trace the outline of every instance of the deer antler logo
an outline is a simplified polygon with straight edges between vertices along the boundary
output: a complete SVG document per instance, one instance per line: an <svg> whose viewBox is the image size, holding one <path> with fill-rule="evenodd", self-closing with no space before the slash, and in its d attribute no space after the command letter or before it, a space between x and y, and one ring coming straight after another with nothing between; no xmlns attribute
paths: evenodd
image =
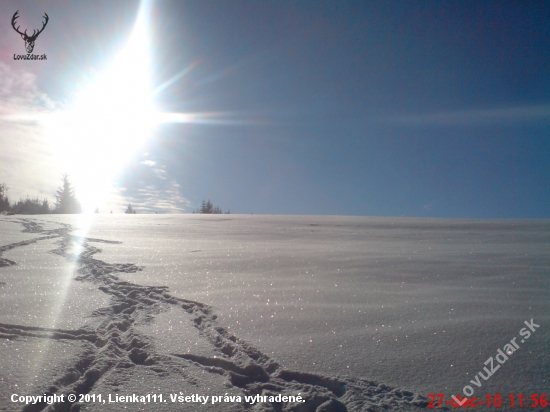
<svg viewBox="0 0 550 412"><path fill-rule="evenodd" d="M47 24L49 20L48 14L44 13L45 22L43 22L43 26L39 31L34 30L32 35L30 36L27 35L27 30L24 32L19 31L19 26L15 28L16 20L18 17L18 11L16 11L12 18L11 24L15 31L20 34L24 41L25 41L25 45L26 49L29 54L33 52L35 41L39 34L43 31Z"/></svg>

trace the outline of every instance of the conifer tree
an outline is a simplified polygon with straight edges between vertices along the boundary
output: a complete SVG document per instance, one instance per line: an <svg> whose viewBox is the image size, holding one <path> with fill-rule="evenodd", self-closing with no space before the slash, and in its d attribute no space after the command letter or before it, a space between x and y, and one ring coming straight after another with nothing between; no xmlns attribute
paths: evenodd
<svg viewBox="0 0 550 412"><path fill-rule="evenodd" d="M70 214L81 213L81 207L78 201L75 196L74 191L69 181L67 174L63 174L62 179L63 184L57 191L55 196L56 198L55 208L54 209L55 213Z"/></svg>
<svg viewBox="0 0 550 412"><path fill-rule="evenodd" d="M10 207L9 202L9 200L7 196L8 186L7 188L6 184L2 183L1 185L0 183L0 212L5 211L9 211Z"/></svg>
<svg viewBox="0 0 550 412"><path fill-rule="evenodd" d="M199 209L195 212L194 210L193 213L206 214L221 214L223 213L221 208L217 206L214 207L211 201L209 200L205 202L204 199Z"/></svg>
<svg viewBox="0 0 550 412"><path fill-rule="evenodd" d="M48 199L44 198L44 199L41 206L41 213L46 214L47 214L51 212L49 203Z"/></svg>

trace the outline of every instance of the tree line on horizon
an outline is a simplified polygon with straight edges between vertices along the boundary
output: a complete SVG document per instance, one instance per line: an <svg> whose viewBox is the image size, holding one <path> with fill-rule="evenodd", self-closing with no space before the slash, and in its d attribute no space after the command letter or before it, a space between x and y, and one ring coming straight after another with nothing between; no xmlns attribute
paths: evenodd
<svg viewBox="0 0 550 412"><path fill-rule="evenodd" d="M61 214L74 214L82 212L82 208L76 197L73 189L67 174L63 174L62 179L62 184L56 192L55 195L56 202L52 207L47 198L41 199L37 198L29 198L21 199L11 205L7 194L8 188L5 183L0 184L0 212L4 212L8 214L48 214L52 213Z"/></svg>
<svg viewBox="0 0 550 412"><path fill-rule="evenodd" d="M48 199L30 198L21 199L11 205L7 194L8 188L5 183L0 183L0 213L7 214L73 214L82 213L82 208L75 195L74 190L70 182L67 174L62 174L62 184L55 193L55 204L51 205ZM201 206L191 212L194 214L223 214L222 210L218 206L214 206L210 200L206 201L203 200ZM135 209L129 204L125 212L127 214L136 214ZM230 214L229 209L225 214ZM99 213L98 208L95 213Z"/></svg>
<svg viewBox="0 0 550 412"><path fill-rule="evenodd" d="M223 213L221 208L217 206L213 206L213 205L209 198L208 202L203 200L200 207L192 212L194 214L221 214ZM230 214L230 213L229 209L226 213L226 214Z"/></svg>

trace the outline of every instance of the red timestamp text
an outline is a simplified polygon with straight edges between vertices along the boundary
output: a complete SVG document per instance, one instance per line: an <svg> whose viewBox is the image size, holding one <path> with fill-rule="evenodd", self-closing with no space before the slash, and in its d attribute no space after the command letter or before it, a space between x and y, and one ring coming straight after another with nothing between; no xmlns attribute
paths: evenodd
<svg viewBox="0 0 550 412"><path fill-rule="evenodd" d="M450 406L454 408L475 408L479 407L504 408L512 408L516 407L523 408L544 408L548 407L548 394L513 394L511 393L503 396L500 394L485 394L485 396L468 398L458 395L446 400L444 394L428 394L429 402L427 408L438 408L444 406Z"/></svg>

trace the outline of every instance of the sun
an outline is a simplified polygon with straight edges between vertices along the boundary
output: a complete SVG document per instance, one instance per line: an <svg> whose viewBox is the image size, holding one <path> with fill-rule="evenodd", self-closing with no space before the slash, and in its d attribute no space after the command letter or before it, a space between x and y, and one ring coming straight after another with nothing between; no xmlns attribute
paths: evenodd
<svg viewBox="0 0 550 412"><path fill-rule="evenodd" d="M194 62L167 81L155 88L152 84L154 66L151 59L150 44L152 33L149 17L151 13L151 0L143 0L140 4L137 18L130 37L124 46L107 65L104 71L92 73L83 84L79 84L65 108L46 117L48 142L53 149L55 166L59 172L68 174L85 213L92 213L97 209L108 210L115 206L120 207L121 193L115 181L117 177L154 134L159 126L166 123L223 124L240 124L253 123L234 118L235 114L218 112L184 113L160 112L155 104L155 95L176 82L199 64Z"/></svg>
<svg viewBox="0 0 550 412"><path fill-rule="evenodd" d="M154 103L151 82L151 73L152 67L149 50L149 39L147 19L147 5L143 2L131 35L125 46L102 73L98 73L75 93L66 110L59 113L56 117L51 135L55 148L56 161L70 176L77 190L77 196L85 212L92 212L108 201L114 190L113 180L131 158L153 134L158 121L159 115Z"/></svg>

